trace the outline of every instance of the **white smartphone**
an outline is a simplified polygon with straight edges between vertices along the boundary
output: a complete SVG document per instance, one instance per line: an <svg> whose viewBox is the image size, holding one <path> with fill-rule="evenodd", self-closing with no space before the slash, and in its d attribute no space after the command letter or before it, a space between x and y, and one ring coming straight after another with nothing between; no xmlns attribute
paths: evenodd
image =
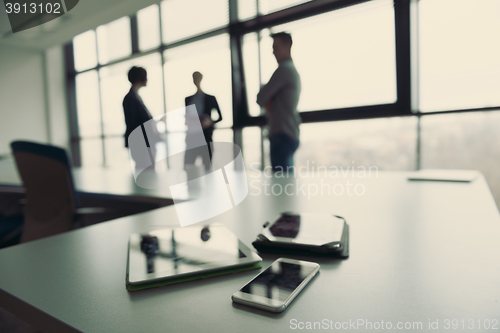
<svg viewBox="0 0 500 333"><path fill-rule="evenodd" d="M242 304L273 312L283 312L292 301L319 271L320 266L316 263L283 258L279 258L239 290L232 295L233 302Z"/></svg>

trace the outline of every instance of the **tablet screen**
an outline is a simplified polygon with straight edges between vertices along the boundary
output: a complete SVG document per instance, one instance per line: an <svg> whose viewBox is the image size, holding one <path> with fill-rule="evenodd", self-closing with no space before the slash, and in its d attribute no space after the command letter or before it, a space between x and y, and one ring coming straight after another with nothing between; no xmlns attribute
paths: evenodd
<svg viewBox="0 0 500 333"><path fill-rule="evenodd" d="M270 241L278 242L302 244L317 245L319 246L327 243L340 242L342 237L344 225L344 219L328 214L318 214L304 213L302 214L283 214L268 228L264 229L263 233Z"/></svg>
<svg viewBox="0 0 500 333"><path fill-rule="evenodd" d="M145 234L134 234L130 236L129 253L129 283L146 282L160 278L166 278L204 271L209 271L235 265L261 261L255 260L256 256L236 238L234 234L224 226L202 226L198 227L176 228L155 231Z"/></svg>

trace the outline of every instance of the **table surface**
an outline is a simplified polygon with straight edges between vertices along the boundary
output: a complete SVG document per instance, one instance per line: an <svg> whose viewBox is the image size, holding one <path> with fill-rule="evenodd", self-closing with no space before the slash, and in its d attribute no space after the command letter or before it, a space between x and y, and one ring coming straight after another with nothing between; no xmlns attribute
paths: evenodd
<svg viewBox="0 0 500 333"><path fill-rule="evenodd" d="M251 332L279 332L311 325L345 325L359 322L358 331L374 331L373 325L417 325L407 331L429 331L429 323L438 324L441 332L456 319L460 326L453 332L483 332L485 324L500 320L500 216L487 184L482 176L470 183L432 182L410 182L406 172L379 172L375 178L324 178L313 177L267 178L262 175L249 175L249 195L239 206L205 222L226 224L245 244L250 244L261 229L263 222L270 220L282 211L333 213L345 217L350 226L350 256L347 260L293 257L321 263L320 273L283 314L274 314L231 303L231 295L259 272L255 270L130 293L125 288L125 278L128 238L131 233L148 231L178 225L175 207L171 206L73 231L44 239L0 250L0 305L34 326L48 332ZM279 256L265 255L264 268ZM286 187L290 195L271 195Z"/></svg>

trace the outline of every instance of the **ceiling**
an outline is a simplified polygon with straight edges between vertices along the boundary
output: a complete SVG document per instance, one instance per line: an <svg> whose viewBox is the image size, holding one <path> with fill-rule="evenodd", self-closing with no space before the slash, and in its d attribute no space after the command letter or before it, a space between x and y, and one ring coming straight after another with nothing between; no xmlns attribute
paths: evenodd
<svg viewBox="0 0 500 333"><path fill-rule="evenodd" d="M7 47L16 47L28 49L41 50L70 41L75 35L122 17L133 13L140 9L159 2L158 0L80 0L76 7L69 12L60 17L39 26L20 32L12 33L7 14L4 10L0 10L0 48Z"/></svg>

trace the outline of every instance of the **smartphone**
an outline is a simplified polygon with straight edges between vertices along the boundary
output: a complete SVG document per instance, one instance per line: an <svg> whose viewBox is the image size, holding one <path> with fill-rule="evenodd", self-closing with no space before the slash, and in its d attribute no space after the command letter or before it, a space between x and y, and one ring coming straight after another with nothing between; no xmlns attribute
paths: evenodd
<svg viewBox="0 0 500 333"><path fill-rule="evenodd" d="M273 312L283 312L293 300L301 291L313 278L319 271L320 266L316 263L283 258L279 258L239 290L232 295L233 302Z"/></svg>

